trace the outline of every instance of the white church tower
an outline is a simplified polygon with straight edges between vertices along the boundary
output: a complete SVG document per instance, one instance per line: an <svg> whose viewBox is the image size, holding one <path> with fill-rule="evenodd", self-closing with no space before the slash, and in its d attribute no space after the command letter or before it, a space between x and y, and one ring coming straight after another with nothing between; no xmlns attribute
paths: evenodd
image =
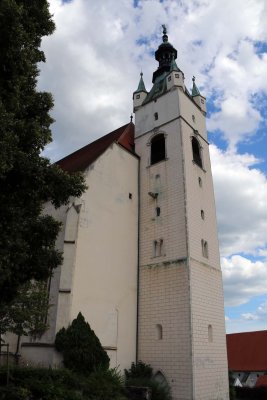
<svg viewBox="0 0 267 400"><path fill-rule="evenodd" d="M163 26L163 42L155 53L155 58L160 63L153 75L153 86L150 92L146 91L142 75L138 88L133 97L135 117L135 149L140 158L139 284L137 358L151 365L161 379L166 379L171 386L173 400L228 400L228 379L225 334L222 279L220 264L213 187L206 127L206 99L200 94L193 77L193 89L191 95L185 87L183 73L176 65L177 51L169 42L165 26Z"/></svg>

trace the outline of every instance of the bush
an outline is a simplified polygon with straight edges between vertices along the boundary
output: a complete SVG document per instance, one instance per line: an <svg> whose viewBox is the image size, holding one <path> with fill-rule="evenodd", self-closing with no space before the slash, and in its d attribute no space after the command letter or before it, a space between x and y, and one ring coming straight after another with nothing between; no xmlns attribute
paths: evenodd
<svg viewBox="0 0 267 400"><path fill-rule="evenodd" d="M87 386L84 392L85 396L89 399L96 400L126 400L124 393L124 383L122 378L119 372L115 369L103 370L104 369L99 369L91 373L87 381Z"/></svg>
<svg viewBox="0 0 267 400"><path fill-rule="evenodd" d="M126 380L132 378L140 378L138 377L147 378L151 378L153 375L153 370L151 366L142 362L143 361L139 361L135 364L133 361L129 370L124 370Z"/></svg>
<svg viewBox="0 0 267 400"><path fill-rule="evenodd" d="M132 363L130 369L125 371L125 378L126 378L125 382L126 386L147 387L151 388L152 394L151 400L171 400L170 388L166 381L166 383L157 381L153 374L153 370L150 365L146 364L139 360L136 364Z"/></svg>
<svg viewBox="0 0 267 400"><path fill-rule="evenodd" d="M119 372L115 369L108 370L99 369L94 371L87 377L84 375L79 375L72 371L65 369L59 369L55 370L42 368L22 368L18 367L10 370L10 385L6 388L6 371L4 368L0 369L0 375L3 379L0 385L0 400L128 400L125 394L124 382Z"/></svg>
<svg viewBox="0 0 267 400"><path fill-rule="evenodd" d="M10 370L10 385L5 388L6 381L3 379L6 375L6 371L3 367L0 372L1 382L2 387L0 387L0 399L3 400L53 400L83 400L82 393L84 384L80 377L67 370L56 370L41 368L15 368Z"/></svg>
<svg viewBox="0 0 267 400"><path fill-rule="evenodd" d="M100 342L94 332L90 327L88 323L86 323L84 318L80 312L77 317L67 329L63 328L56 334L55 346L58 351L62 353L65 367L76 372L84 374L89 374L98 368L108 369L109 365L109 357L102 347Z"/></svg>

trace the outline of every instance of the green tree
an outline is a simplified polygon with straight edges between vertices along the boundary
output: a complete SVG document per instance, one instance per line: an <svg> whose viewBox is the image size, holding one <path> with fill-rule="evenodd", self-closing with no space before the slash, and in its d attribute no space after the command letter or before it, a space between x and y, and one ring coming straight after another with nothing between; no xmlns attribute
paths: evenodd
<svg viewBox="0 0 267 400"><path fill-rule="evenodd" d="M47 288L46 282L28 281L21 287L17 296L8 307L9 320L10 322L9 331L17 335L17 342L16 355L19 355L20 345L20 340L22 336L31 336L35 339L43 334L48 328L47 319L47 315L49 307Z"/></svg>
<svg viewBox="0 0 267 400"><path fill-rule="evenodd" d="M17 335L17 342L16 355L19 355L21 336L31 336L35 339L43 334L48 329L47 316L50 305L49 304L47 288L46 282L28 281L20 287L19 291L16 297L7 305L3 309L4 312L0 314L0 327L2 335L8 331Z"/></svg>
<svg viewBox="0 0 267 400"><path fill-rule="evenodd" d="M55 27L50 15L47 0L32 1L28 0L1 0L0 5L0 163L0 265L0 306L14 298L20 285L31 279L45 280L62 261L62 256L55 248L55 241L61 225L51 217L42 213L44 203L50 201L57 207L67 202L70 196L80 196L85 187L82 176L67 174L41 155L43 148L52 140L50 126L53 121L49 114L53 104L52 96L48 93L37 91L38 63L45 61L44 53L40 50L41 38L52 33Z"/></svg>
<svg viewBox="0 0 267 400"><path fill-rule="evenodd" d="M89 374L93 371L98 368L108 369L109 365L109 357L102 347L100 342L94 332L86 321L81 313L79 313L76 319L73 320L71 324L67 329L63 328L56 334L55 346L58 351L62 353L65 367L78 373Z"/></svg>
<svg viewBox="0 0 267 400"><path fill-rule="evenodd" d="M170 388L166 380L162 380L157 379L157 376L153 374L153 370L150 365L145 363L139 360L136 364L132 362L130 369L124 369L125 375L125 383L126 387L149 387L151 390L151 400L171 400L171 393Z"/></svg>

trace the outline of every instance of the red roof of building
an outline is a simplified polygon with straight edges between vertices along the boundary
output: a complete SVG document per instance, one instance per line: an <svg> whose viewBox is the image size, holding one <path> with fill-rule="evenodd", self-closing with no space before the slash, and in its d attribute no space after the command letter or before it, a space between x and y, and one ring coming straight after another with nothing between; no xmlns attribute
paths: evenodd
<svg viewBox="0 0 267 400"><path fill-rule="evenodd" d="M118 143L131 152L134 153L134 123L128 123L93 142L80 149L58 161L55 163L58 165L64 170L69 172L73 172L82 171L95 161L110 145L114 142Z"/></svg>
<svg viewBox="0 0 267 400"><path fill-rule="evenodd" d="M255 387L266 386L267 386L267 375L262 375L258 377Z"/></svg>
<svg viewBox="0 0 267 400"><path fill-rule="evenodd" d="M267 371L267 330L262 331L248 332L241 333L227 334L227 342L228 364L229 369L235 371Z"/></svg>

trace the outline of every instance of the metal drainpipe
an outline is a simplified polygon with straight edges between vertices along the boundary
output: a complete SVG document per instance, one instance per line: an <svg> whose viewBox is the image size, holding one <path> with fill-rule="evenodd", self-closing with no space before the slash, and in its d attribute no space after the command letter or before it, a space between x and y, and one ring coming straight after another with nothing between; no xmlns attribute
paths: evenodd
<svg viewBox="0 0 267 400"><path fill-rule="evenodd" d="M137 307L136 326L136 364L138 361L138 340L139 320L139 280L140 272L139 274L140 262L140 246L139 242L140 234L140 157L138 160L138 228L137 247Z"/></svg>

